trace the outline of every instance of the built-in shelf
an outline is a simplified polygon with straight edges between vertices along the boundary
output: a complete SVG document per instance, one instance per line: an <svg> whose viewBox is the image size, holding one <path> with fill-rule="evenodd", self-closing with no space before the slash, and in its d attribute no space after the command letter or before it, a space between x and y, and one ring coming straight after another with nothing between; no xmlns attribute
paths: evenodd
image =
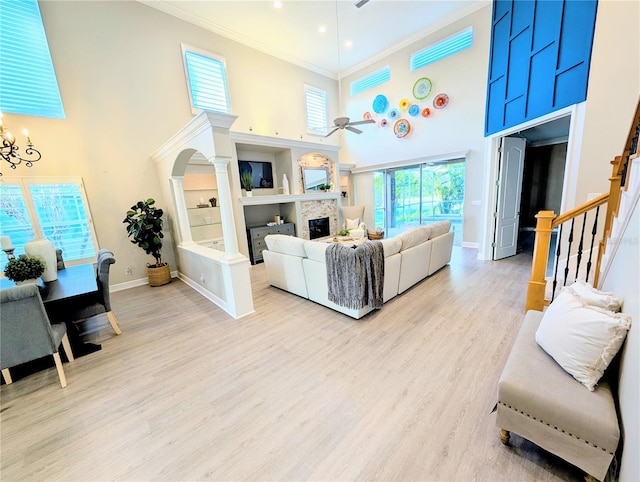
<svg viewBox="0 0 640 482"><path fill-rule="evenodd" d="M271 204L289 203L297 201L307 201L331 199L339 199L341 194L337 192L320 192L318 193L311 193L287 195L271 195L261 196L243 197L239 198L240 202L245 206Z"/></svg>

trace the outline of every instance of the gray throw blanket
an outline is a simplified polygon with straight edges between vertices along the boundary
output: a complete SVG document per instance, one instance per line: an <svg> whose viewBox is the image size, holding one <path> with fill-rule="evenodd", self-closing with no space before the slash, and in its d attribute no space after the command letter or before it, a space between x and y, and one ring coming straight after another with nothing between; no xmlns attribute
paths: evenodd
<svg viewBox="0 0 640 482"><path fill-rule="evenodd" d="M328 299L334 303L352 309L360 309L366 306L376 309L381 309L383 302L384 270L384 255L382 243L378 241L364 243L357 247L347 246L337 243L330 245L325 252L325 257L327 273Z"/></svg>

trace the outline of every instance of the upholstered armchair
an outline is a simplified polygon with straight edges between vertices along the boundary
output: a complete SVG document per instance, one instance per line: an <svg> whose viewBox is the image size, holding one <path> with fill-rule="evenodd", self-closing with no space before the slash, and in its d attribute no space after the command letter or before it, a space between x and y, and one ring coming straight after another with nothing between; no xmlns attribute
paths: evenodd
<svg viewBox="0 0 640 482"><path fill-rule="evenodd" d="M80 296L64 304L64 306L58 307L49 310L50 316L55 322L63 321L72 322L79 322L100 314L106 314L108 320L112 328L117 335L122 334L117 318L111 309L109 286L109 279L110 265L116 262L113 252L104 248L99 250L97 258L96 269L97 292L87 295ZM74 340L79 336L75 335Z"/></svg>
<svg viewBox="0 0 640 482"><path fill-rule="evenodd" d="M64 323L51 325L43 304L37 285L31 284L7 288L0 291L0 299L2 307L2 315L0 319L0 358L2 374L7 384L13 383L9 368L49 355L53 355L54 360L62 388L66 387L67 383L60 356L58 350L61 343L69 361L74 360Z"/></svg>
<svg viewBox="0 0 640 482"><path fill-rule="evenodd" d="M365 206L341 206L342 224L342 229L349 230L350 236L357 239L360 238L367 237L367 227L363 220Z"/></svg>

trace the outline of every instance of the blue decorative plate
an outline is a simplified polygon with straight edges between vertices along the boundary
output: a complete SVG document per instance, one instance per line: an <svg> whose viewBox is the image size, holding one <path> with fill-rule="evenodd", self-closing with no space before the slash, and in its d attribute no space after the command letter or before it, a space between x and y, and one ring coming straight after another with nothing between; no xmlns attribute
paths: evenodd
<svg viewBox="0 0 640 482"><path fill-rule="evenodd" d="M390 110L388 114L388 117L391 119L395 119L399 117L399 112L398 110L394 108L395 109Z"/></svg>
<svg viewBox="0 0 640 482"><path fill-rule="evenodd" d="M389 105L388 99L384 95L380 94L375 97L375 98L373 102L373 110L374 112L379 114L384 113L387 109Z"/></svg>
<svg viewBox="0 0 640 482"><path fill-rule="evenodd" d="M420 112L420 107L416 104L414 104L410 106L408 110L409 115L413 116L417 116Z"/></svg>

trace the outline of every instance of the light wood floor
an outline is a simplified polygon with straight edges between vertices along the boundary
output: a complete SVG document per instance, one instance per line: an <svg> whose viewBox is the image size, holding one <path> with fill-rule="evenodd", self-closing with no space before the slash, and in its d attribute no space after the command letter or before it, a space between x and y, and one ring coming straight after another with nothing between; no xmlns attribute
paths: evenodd
<svg viewBox="0 0 640 482"><path fill-rule="evenodd" d="M532 258L524 254L498 262L478 262L475 250L455 248L452 264L385 305L383 309L358 321L267 285L263 264L251 268L256 314L235 321L177 279L161 288L140 287L112 294L112 302L124 334L117 337L108 329L97 334L104 349L65 365L69 386L61 390L53 368L1 387L1 480L432 480L543 481L580 480L581 472L514 435L511 448L500 444L494 413L497 381L523 316L526 283Z"/></svg>

